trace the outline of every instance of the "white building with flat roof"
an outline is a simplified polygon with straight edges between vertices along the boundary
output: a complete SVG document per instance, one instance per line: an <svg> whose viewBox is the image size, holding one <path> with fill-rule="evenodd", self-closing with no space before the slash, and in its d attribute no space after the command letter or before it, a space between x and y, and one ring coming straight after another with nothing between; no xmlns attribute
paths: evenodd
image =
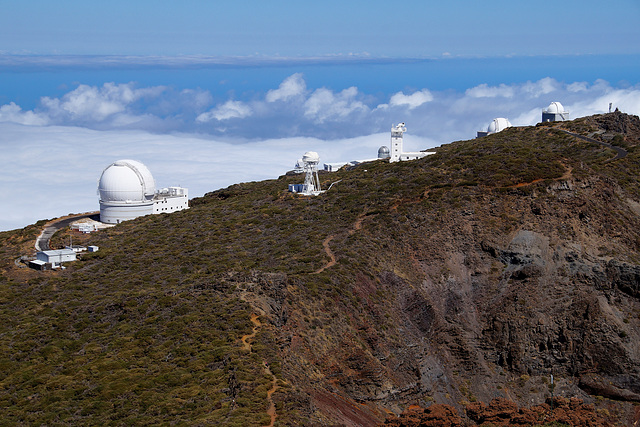
<svg viewBox="0 0 640 427"><path fill-rule="evenodd" d="M47 263L52 265L52 268L57 268L61 266L63 262L70 262L76 260L76 252L71 249L59 249L57 250L49 250L37 252L36 259L42 262Z"/></svg>
<svg viewBox="0 0 640 427"><path fill-rule="evenodd" d="M157 191L154 197L154 214L165 213L170 213L188 208L188 191L186 188L178 187L168 187Z"/></svg>

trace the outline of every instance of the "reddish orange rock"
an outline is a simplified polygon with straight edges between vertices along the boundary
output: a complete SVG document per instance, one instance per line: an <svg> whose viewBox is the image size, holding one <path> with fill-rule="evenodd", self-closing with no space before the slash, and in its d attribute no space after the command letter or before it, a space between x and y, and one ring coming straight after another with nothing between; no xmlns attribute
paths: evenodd
<svg viewBox="0 0 640 427"><path fill-rule="evenodd" d="M383 426L404 427L463 427L462 421L456 411L452 406L444 404L434 404L426 408L415 405L412 405L399 416L389 416Z"/></svg>

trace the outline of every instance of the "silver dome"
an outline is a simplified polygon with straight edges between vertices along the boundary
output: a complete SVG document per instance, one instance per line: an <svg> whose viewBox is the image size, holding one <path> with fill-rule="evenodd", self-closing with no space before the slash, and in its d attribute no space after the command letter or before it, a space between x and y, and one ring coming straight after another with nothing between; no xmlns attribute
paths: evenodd
<svg viewBox="0 0 640 427"><path fill-rule="evenodd" d="M381 146L378 151L378 159L389 159L390 157L390 149L386 146Z"/></svg>

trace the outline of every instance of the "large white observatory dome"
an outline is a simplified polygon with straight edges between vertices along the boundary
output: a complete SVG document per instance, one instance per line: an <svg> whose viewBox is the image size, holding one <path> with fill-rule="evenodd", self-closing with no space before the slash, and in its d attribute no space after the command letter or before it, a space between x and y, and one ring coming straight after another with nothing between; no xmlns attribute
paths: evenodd
<svg viewBox="0 0 640 427"><path fill-rule="evenodd" d="M550 104L544 112L546 113L553 114L560 114L565 113L565 111L563 105L559 102L551 102Z"/></svg>
<svg viewBox="0 0 640 427"><path fill-rule="evenodd" d="M105 168L100 178L98 189L101 201L106 202L144 202L152 199L155 192L155 181L148 168L143 164L134 160L124 159L115 162Z"/></svg>
<svg viewBox="0 0 640 427"><path fill-rule="evenodd" d="M512 126L508 119L504 118L495 118L489 125L487 129L487 133L490 134L494 133L499 132L507 128Z"/></svg>

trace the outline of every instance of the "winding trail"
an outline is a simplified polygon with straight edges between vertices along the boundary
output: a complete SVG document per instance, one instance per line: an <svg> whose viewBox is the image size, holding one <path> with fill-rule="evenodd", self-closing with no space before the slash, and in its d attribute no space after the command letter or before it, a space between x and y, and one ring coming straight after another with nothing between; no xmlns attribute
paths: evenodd
<svg viewBox="0 0 640 427"><path fill-rule="evenodd" d="M251 334L244 335L241 339L243 345L243 349L251 353L252 350L251 345L247 340L253 339L257 333L258 329L262 326L261 322L258 319L258 314L254 313L251 316L251 321L254 325L253 329Z"/></svg>
<svg viewBox="0 0 640 427"><path fill-rule="evenodd" d="M331 267L336 264L336 259L335 255L331 250L329 244L334 238L334 235L329 235L323 242L323 247L326 254L329 257L330 261L322 267L311 274L318 274ZM362 223L365 217L366 217L366 213L361 213L357 218L352 227L348 232L349 235L353 235L357 231L359 231L362 227Z"/></svg>
<svg viewBox="0 0 640 427"><path fill-rule="evenodd" d="M564 173L561 177L552 179L555 181L559 181L568 180L572 177L572 174L573 168L564 165L566 169ZM505 187L506 188L518 188L528 186L546 180L544 179L536 179L530 182L528 182L520 183Z"/></svg>
<svg viewBox="0 0 640 427"><path fill-rule="evenodd" d="M272 398L273 393L278 390L277 380L276 376L271 371L267 363L263 359L263 368L266 374L272 376L272 386L267 392L267 398L269 405L267 413L270 417L270 424L263 427L273 427L277 416L275 403ZM243 346L243 349L251 353L252 349L250 341L255 337L258 331L263 326L259 319L259 314L253 313L250 319L254 326L251 334L242 335L241 341Z"/></svg>
<svg viewBox="0 0 640 427"><path fill-rule="evenodd" d="M557 129L562 132L585 141L596 143L616 151L616 156L608 161L613 161L624 158L628 154L626 150L620 147L585 136L562 129ZM334 239L335 235L329 235L322 243L325 253L330 259L325 265L311 274L318 274L331 267L336 264L336 259L335 255L331 250L329 243ZM357 218L353 226L347 233L352 236L354 233L362 228L362 223L367 213L362 213ZM567 180L571 178L573 169L565 165L565 173L560 177L553 180ZM531 185L544 180L542 179L537 179L530 182L520 183L505 187L508 188L517 188ZM391 210L396 210L402 201L398 201L391 206ZM427 197L428 190L423 194Z"/></svg>
<svg viewBox="0 0 640 427"><path fill-rule="evenodd" d="M362 227L362 223L366 215L365 213L359 215L354 223L353 227L350 231L349 229L349 235L353 235L356 231L359 231Z"/></svg>
<svg viewBox="0 0 640 427"><path fill-rule="evenodd" d="M270 417L270 424L263 427L273 427L277 416L276 411L275 403L272 398L273 393L277 390L278 386L277 385L277 380L270 370L266 362L264 365L265 371L267 374L272 376L272 386L267 392L267 398L270 404L268 410L267 408L267 413Z"/></svg>
<svg viewBox="0 0 640 427"><path fill-rule="evenodd" d="M334 238L334 235L330 235L323 241L323 245L325 252L330 259L330 261L322 267L316 271L311 274L318 274L322 272L326 269L331 267L336 264L336 258L329 246L330 241Z"/></svg>

